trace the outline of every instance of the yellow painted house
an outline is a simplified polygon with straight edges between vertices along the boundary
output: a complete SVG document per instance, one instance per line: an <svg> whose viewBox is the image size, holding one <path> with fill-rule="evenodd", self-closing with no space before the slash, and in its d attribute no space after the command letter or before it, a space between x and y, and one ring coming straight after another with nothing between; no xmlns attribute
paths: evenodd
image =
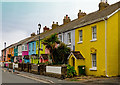
<svg viewBox="0 0 120 85"><path fill-rule="evenodd" d="M120 1L114 4L110 5L103 9L102 10L100 9L97 11L89 14L82 18L80 24L75 27L75 49L76 51L80 51L81 55L82 53L85 59L85 67L86 71L85 71L87 75L104 76L116 76L120 75ZM74 67L77 68L78 68L77 65ZM78 69L76 70L78 73ZM80 61L77 62L81 63ZM102 1L101 3L103 3Z"/></svg>
<svg viewBox="0 0 120 85"><path fill-rule="evenodd" d="M68 29L71 30L75 30L75 51L79 51L84 58L85 58L84 60L78 59L72 54L72 56L70 53L69 59L69 63L70 65L75 67L75 69L77 73L77 75L79 75L78 66L83 65L85 65L85 71L86 75L103 76L110 76L108 77L115 76L120 76L120 1L114 4L110 5L106 2L103 1L105 0L101 0L100 4L99 5L99 10L96 11L85 16L81 18L76 21L76 26L72 29ZM73 64L74 62L74 65Z"/></svg>
<svg viewBox="0 0 120 85"><path fill-rule="evenodd" d="M45 45L42 44L42 40L40 40L40 54L45 54ZM38 54L38 50L39 40L37 40L36 43L36 54Z"/></svg>

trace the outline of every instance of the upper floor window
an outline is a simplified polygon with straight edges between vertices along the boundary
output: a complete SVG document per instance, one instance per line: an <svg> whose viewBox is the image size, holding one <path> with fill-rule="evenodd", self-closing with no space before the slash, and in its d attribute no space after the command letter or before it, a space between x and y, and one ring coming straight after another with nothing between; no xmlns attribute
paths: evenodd
<svg viewBox="0 0 120 85"><path fill-rule="evenodd" d="M32 45L32 51L34 51L34 43L32 43L33 47Z"/></svg>
<svg viewBox="0 0 120 85"><path fill-rule="evenodd" d="M59 35L59 40L62 41L62 35Z"/></svg>
<svg viewBox="0 0 120 85"><path fill-rule="evenodd" d="M82 30L79 30L79 41L83 41L82 32Z"/></svg>
<svg viewBox="0 0 120 85"><path fill-rule="evenodd" d="M67 38L68 41L68 44L71 44L71 33L68 33L67 36L68 40Z"/></svg>
<svg viewBox="0 0 120 85"><path fill-rule="evenodd" d="M96 26L93 26L92 29L92 40L98 39L97 38L97 31Z"/></svg>
<svg viewBox="0 0 120 85"><path fill-rule="evenodd" d="M25 46L25 50L27 50L27 43Z"/></svg>
<svg viewBox="0 0 120 85"><path fill-rule="evenodd" d="M22 52L24 50L24 46L22 46Z"/></svg>
<svg viewBox="0 0 120 85"><path fill-rule="evenodd" d="M41 44L41 49L43 49L43 44Z"/></svg>

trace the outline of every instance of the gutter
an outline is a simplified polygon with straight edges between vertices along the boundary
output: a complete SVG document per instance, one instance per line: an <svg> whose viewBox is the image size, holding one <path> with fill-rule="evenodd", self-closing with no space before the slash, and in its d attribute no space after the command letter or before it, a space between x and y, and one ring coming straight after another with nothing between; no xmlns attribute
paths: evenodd
<svg viewBox="0 0 120 85"><path fill-rule="evenodd" d="M105 22L105 73L106 77L108 77L107 72L107 18L103 18Z"/></svg>

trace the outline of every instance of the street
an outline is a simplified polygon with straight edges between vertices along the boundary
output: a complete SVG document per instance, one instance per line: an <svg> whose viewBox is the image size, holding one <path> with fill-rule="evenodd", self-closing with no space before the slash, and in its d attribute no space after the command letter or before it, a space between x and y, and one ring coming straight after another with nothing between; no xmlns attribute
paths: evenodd
<svg viewBox="0 0 120 85"><path fill-rule="evenodd" d="M9 72L6 72L6 71L2 71L2 83L26 83L26 84L29 83L29 84L32 83L33 84L34 83L34 84L36 85L36 84L40 84L40 85L47 85L43 83L38 81L35 81L36 80L28 79L28 78L25 78ZM37 83L35 84L35 83ZM3 84L4 85L4 84ZM5 85L6 85L6 84Z"/></svg>

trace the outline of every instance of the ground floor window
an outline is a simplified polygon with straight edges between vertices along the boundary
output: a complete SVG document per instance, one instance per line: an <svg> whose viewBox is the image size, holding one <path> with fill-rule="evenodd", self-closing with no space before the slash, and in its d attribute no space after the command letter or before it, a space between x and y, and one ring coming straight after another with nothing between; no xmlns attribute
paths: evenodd
<svg viewBox="0 0 120 85"><path fill-rule="evenodd" d="M96 62L96 53L94 54L92 54L92 67L97 67Z"/></svg>

